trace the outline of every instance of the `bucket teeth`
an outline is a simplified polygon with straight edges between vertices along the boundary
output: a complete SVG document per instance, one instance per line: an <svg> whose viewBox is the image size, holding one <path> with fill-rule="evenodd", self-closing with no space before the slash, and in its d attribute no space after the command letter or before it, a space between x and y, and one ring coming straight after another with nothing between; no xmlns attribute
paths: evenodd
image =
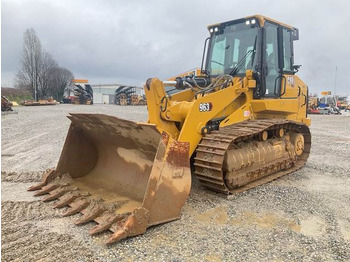
<svg viewBox="0 0 350 262"><path fill-rule="evenodd" d="M58 187L58 188L52 191L49 196L46 197L41 201L46 202L51 201L57 199L62 196L70 190L66 187Z"/></svg>
<svg viewBox="0 0 350 262"><path fill-rule="evenodd" d="M27 191L35 191L40 189L46 185L46 183L44 182L39 182L41 183L32 186L27 189Z"/></svg>
<svg viewBox="0 0 350 262"><path fill-rule="evenodd" d="M94 219L99 216L104 212L107 210L103 207L96 207L98 208L93 208L93 209L89 211L85 214L79 219L74 223L77 225L81 225L86 223Z"/></svg>
<svg viewBox="0 0 350 262"><path fill-rule="evenodd" d="M50 185L43 186L40 191L37 192L33 195L35 196L39 196L49 193L49 192L54 190L59 186L56 184L48 184Z"/></svg>
<svg viewBox="0 0 350 262"><path fill-rule="evenodd" d="M89 201L85 199L80 199L82 200L78 200L73 206L73 207L63 214L63 217L72 215L77 213L86 208L90 203Z"/></svg>
<svg viewBox="0 0 350 262"><path fill-rule="evenodd" d="M57 208L61 208L68 205L78 198L82 196L80 193L76 193L72 194L68 194L62 197L59 202L58 202L52 207Z"/></svg>
<svg viewBox="0 0 350 262"><path fill-rule="evenodd" d="M131 214L125 221L122 225L120 225L119 229L115 232L107 239L106 244L112 244L116 242L129 236L133 235L133 231L137 228L138 222L136 217L135 214Z"/></svg>
<svg viewBox="0 0 350 262"><path fill-rule="evenodd" d="M149 217L149 211L143 208L138 208L134 210L132 214L128 216L125 220L113 234L107 239L106 244L110 245L120 240L131 236L135 236L141 234L142 234L146 231L148 223Z"/></svg>
<svg viewBox="0 0 350 262"><path fill-rule="evenodd" d="M113 224L125 218L126 216L125 214L121 215L117 215L113 214L106 217L103 222L99 224L92 228L89 232L90 235L93 235L104 231L109 229L111 226Z"/></svg>
<svg viewBox="0 0 350 262"><path fill-rule="evenodd" d="M112 244L121 240L122 239L126 238L128 236L128 232L123 228L121 228L121 229L112 234L107 240L106 243L108 245Z"/></svg>
<svg viewBox="0 0 350 262"><path fill-rule="evenodd" d="M46 185L48 184L49 180L53 177L55 170L47 170L45 174L43 176L42 182L41 182L38 184L32 186L27 189L29 191L35 191L40 189Z"/></svg>

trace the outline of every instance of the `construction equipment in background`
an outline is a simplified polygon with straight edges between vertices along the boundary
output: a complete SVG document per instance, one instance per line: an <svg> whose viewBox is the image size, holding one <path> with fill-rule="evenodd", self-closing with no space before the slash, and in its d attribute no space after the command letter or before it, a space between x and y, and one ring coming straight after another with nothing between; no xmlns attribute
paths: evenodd
<svg viewBox="0 0 350 262"><path fill-rule="evenodd" d="M308 99L308 114L320 114L319 105L319 100L317 96L317 95L313 96L309 96Z"/></svg>
<svg viewBox="0 0 350 262"><path fill-rule="evenodd" d="M341 112L340 110L344 110L348 107L347 97L338 97L332 96L330 91L326 91L328 92L324 92L320 93L323 95L320 99L317 95L311 96L309 96L308 103L308 113L311 114L334 114L338 115L342 113Z"/></svg>
<svg viewBox="0 0 350 262"><path fill-rule="evenodd" d="M320 114L334 114L339 115L341 114L340 110L337 106L337 102L336 97L332 96L330 91L325 91L320 94L324 95L320 98L319 99L319 106L318 108L320 112Z"/></svg>
<svg viewBox="0 0 350 262"><path fill-rule="evenodd" d="M233 194L245 191L297 170L307 162L311 147L310 120L307 116L308 87L296 74L300 67L294 64L293 41L298 39L298 29L260 15L240 19L208 26L210 37L206 40L200 76L177 77L172 81L162 81L156 78L148 79L144 87L147 99L148 123L138 123L100 114L70 114L71 125L56 170L47 170L41 183L30 188L37 191L35 195L45 195L44 201L55 201L55 208L70 206L64 215L71 215L79 212L84 215L75 222L79 225L93 220L98 224L90 230L90 234L95 234L108 230L114 232L106 242L110 244L127 237L143 234L148 227L178 219L191 189L191 168L203 187L224 194ZM169 95L164 86L172 86L181 92Z"/></svg>
<svg viewBox="0 0 350 262"><path fill-rule="evenodd" d="M340 110L346 110L349 104L348 99L348 97L346 96L337 96L336 98L337 106L339 109Z"/></svg>
<svg viewBox="0 0 350 262"><path fill-rule="evenodd" d="M72 81L72 85L66 87L64 96L63 101L64 103L79 104L92 105L93 103L93 91L91 85L88 84L88 80L82 79L75 79Z"/></svg>
<svg viewBox="0 0 350 262"><path fill-rule="evenodd" d="M346 112L350 111L350 105L349 103L345 109L345 113Z"/></svg>
<svg viewBox="0 0 350 262"><path fill-rule="evenodd" d="M2 112L7 111L13 111L12 107L13 105L13 104L6 96L2 95L1 98L1 110Z"/></svg>
<svg viewBox="0 0 350 262"><path fill-rule="evenodd" d="M119 86L115 91L115 104L118 105L146 105L146 97L141 95L138 95L136 89L138 88L134 86Z"/></svg>
<svg viewBox="0 0 350 262"><path fill-rule="evenodd" d="M26 106L42 106L55 105L60 104L57 101L52 98L48 98L50 99L42 99L38 101L32 100L24 100L19 104Z"/></svg>

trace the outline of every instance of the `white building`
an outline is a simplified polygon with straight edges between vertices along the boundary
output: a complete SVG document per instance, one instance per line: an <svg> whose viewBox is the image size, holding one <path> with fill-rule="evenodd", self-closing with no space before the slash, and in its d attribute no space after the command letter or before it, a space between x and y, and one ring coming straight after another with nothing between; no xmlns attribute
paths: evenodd
<svg viewBox="0 0 350 262"><path fill-rule="evenodd" d="M91 86L93 90L93 100L95 104L115 104L115 92L118 87L123 86L122 84L93 84L95 85L91 85ZM139 96L144 94L144 90L140 87L136 87L136 92Z"/></svg>

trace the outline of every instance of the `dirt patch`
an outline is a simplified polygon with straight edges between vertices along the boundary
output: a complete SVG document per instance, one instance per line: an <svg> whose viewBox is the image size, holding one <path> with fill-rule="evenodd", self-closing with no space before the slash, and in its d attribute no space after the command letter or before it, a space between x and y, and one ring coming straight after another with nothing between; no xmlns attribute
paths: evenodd
<svg viewBox="0 0 350 262"><path fill-rule="evenodd" d="M319 237L326 233L326 226L327 228L326 222L321 218L316 216L312 216L301 220L301 228L300 232L305 235L313 237Z"/></svg>
<svg viewBox="0 0 350 262"><path fill-rule="evenodd" d="M221 206L209 210L200 214L197 215L197 220L203 222L208 222L218 224L225 224L228 222L227 207L223 206Z"/></svg>

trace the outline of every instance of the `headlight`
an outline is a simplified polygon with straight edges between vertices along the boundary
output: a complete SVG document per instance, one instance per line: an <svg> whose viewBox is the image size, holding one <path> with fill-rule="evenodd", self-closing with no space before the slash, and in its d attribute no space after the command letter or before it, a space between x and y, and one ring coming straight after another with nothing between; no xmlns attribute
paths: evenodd
<svg viewBox="0 0 350 262"><path fill-rule="evenodd" d="M218 32L218 27L217 27L213 30L216 32Z"/></svg>
<svg viewBox="0 0 350 262"><path fill-rule="evenodd" d="M251 19L251 24L255 24L256 22L256 20L254 18L252 21Z"/></svg>
<svg viewBox="0 0 350 262"><path fill-rule="evenodd" d="M246 25L249 25L250 23L250 21L248 19L246 22Z"/></svg>

